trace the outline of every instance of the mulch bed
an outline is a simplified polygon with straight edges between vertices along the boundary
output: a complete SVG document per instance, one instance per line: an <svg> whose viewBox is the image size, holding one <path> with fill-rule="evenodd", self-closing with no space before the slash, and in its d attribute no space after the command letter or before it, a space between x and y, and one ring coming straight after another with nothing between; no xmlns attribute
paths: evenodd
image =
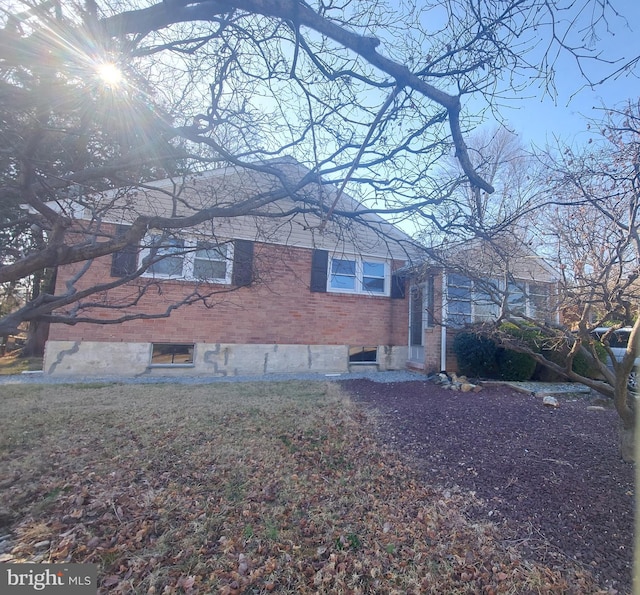
<svg viewBox="0 0 640 595"><path fill-rule="evenodd" d="M458 487L475 492L482 504L472 505L465 512L473 520L490 520L500 525L507 542L520 545L525 555L559 569L566 556L588 566L603 585L623 593L631 590L634 490L633 466L623 462L617 449L617 416L614 410L592 411L586 408L593 403L588 396L559 396L560 408L545 408L540 397L520 393L507 386L490 386L477 393L463 393L446 390L430 382L377 383L367 380L349 380L341 383L357 402L378 412L380 439L409 458L425 482L449 488Z"/></svg>

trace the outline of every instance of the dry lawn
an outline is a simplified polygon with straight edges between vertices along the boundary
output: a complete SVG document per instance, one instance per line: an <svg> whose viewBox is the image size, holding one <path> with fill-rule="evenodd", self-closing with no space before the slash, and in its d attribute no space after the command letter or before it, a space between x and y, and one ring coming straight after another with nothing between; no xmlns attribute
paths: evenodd
<svg viewBox="0 0 640 595"><path fill-rule="evenodd" d="M375 424L332 383L256 383L252 384L3 386L0 435L1 479L3 534L11 533L12 545L3 558L18 561L97 563L100 593L206 593L448 593L599 593L590 575L579 567L549 568L521 559L518 550L504 546L495 527L468 523L463 511L474 502L472 494L444 492L419 484L411 470L376 441Z"/></svg>
<svg viewBox="0 0 640 595"><path fill-rule="evenodd" d="M0 358L0 375L7 375L20 374L25 371L38 371L43 369L43 357L22 357L19 351L13 351Z"/></svg>

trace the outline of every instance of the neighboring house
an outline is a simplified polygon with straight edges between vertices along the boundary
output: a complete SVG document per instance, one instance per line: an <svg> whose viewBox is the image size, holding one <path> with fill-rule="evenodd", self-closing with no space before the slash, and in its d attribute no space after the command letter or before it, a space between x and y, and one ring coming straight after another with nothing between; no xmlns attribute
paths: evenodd
<svg viewBox="0 0 640 595"><path fill-rule="evenodd" d="M59 267L56 284L60 292L71 284L80 288L131 274L143 262L151 264L142 276L69 309L79 317L99 319L105 324L78 322L72 325L52 324L45 352L44 373L56 375L184 375L225 376L304 372L333 374L365 369L391 370L409 367L426 371L455 370L455 361L450 353L451 335L461 324L492 315L491 307L479 300L477 282L439 265L415 265L420 252L410 237L375 214L346 217L363 206L344 194L331 217L323 222L310 209L291 217L289 213L295 202L287 196L265 207L260 216L219 218L175 236L163 237L152 229L141 247L84 263ZM79 225L92 219L107 236L123 232L138 214L189 216L196 209L234 202L237 197L252 197L266 188L278 188L283 179L296 181L309 171L290 158L274 161L284 178L244 170L218 169L182 180L177 197L173 180L160 181L134 192L120 191L98 197L94 207L74 208ZM553 283L553 272L529 253L517 269L523 307L542 310ZM332 186L312 183L295 194L298 206L320 201L332 206L337 192ZM116 317L172 311L169 317L134 319L118 324L110 324ZM482 262L477 247L457 252L459 258ZM498 261L492 254L488 262L495 266Z"/></svg>

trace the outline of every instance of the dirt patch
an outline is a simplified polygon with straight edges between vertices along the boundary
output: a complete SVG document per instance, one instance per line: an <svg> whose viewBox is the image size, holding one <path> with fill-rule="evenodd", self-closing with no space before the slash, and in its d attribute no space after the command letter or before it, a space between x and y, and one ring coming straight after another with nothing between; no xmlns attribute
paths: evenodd
<svg viewBox="0 0 640 595"><path fill-rule="evenodd" d="M540 398L516 392L509 387L489 387L478 393L461 393L445 390L429 382L377 383L365 380L354 380L341 383L357 402L378 411L380 440L397 448L408 457L425 482L449 488L457 486L474 492L482 504L473 503L465 512L470 519L491 520L500 525L506 542L519 544L529 556L552 567L559 565L567 558L583 563L606 584L622 592L629 592L631 580L634 491L632 466L622 461L617 450L617 416L613 410L588 410L589 398L567 396L559 397L560 406L557 410L544 407Z"/></svg>

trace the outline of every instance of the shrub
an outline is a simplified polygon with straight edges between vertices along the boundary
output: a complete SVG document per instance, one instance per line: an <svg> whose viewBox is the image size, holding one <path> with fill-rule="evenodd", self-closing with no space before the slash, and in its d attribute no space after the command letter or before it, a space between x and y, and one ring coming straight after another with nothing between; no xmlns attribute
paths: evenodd
<svg viewBox="0 0 640 595"><path fill-rule="evenodd" d="M457 357L459 372L467 376L517 381L530 380L535 370L537 362L529 355L498 347L493 340L473 332L461 332L454 338L453 349Z"/></svg>
<svg viewBox="0 0 640 595"><path fill-rule="evenodd" d="M585 377L592 378L598 378L600 374L590 357L583 352L579 351L573 359L572 368L573 372ZM570 349L568 343L564 342L559 345L555 344L553 348L543 348L542 353L545 358L561 366L565 366L568 355ZM596 341L594 345L595 350L600 360L606 363L607 355L604 346L600 343Z"/></svg>
<svg viewBox="0 0 640 595"><path fill-rule="evenodd" d="M500 379L512 381L526 381L531 379L536 368L536 361L530 355L506 349L499 349L496 357Z"/></svg>
<svg viewBox="0 0 640 595"><path fill-rule="evenodd" d="M589 357L587 357L583 352L578 352L575 356L572 363L572 371L582 376L587 377L592 377L597 376L598 372L596 368L593 365Z"/></svg>
<svg viewBox="0 0 640 595"><path fill-rule="evenodd" d="M511 337L518 340L529 348L532 352L539 352L542 341L542 335L539 329L527 324L517 325L511 322L504 322L499 326L499 330L507 334Z"/></svg>
<svg viewBox="0 0 640 595"><path fill-rule="evenodd" d="M477 377L496 378L498 373L498 366L496 358L497 347L494 342L487 338L472 332L462 332L456 335L453 344L453 349L456 356L460 373L472 377Z"/></svg>

